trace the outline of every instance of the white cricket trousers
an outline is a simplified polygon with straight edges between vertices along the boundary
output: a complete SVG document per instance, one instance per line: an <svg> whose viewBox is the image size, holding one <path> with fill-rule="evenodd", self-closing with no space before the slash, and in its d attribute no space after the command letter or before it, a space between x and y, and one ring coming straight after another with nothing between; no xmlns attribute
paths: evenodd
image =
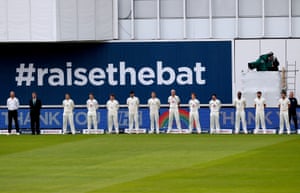
<svg viewBox="0 0 300 193"><path fill-rule="evenodd" d="M280 112L280 127L279 134L282 134L284 130L284 122L287 130L287 132L289 135L291 131L290 130L290 125L289 120L288 111L282 111L284 112Z"/></svg>
<svg viewBox="0 0 300 193"><path fill-rule="evenodd" d="M266 132L265 116L265 115L264 111L258 111L257 113L256 111L255 120L255 130L254 132L255 134L258 133L259 127L261 122L261 126L263 130L264 135Z"/></svg>
<svg viewBox="0 0 300 193"><path fill-rule="evenodd" d="M138 116L138 112L136 112L130 113L129 111L129 131L130 133L133 129L133 125L135 125L135 130L138 130L139 128Z"/></svg>
<svg viewBox="0 0 300 193"><path fill-rule="evenodd" d="M73 134L75 134L74 120L73 113L63 113L63 134L66 134L67 132L67 123L69 122L70 127L72 135Z"/></svg>
<svg viewBox="0 0 300 193"><path fill-rule="evenodd" d="M210 115L210 131L211 135L213 133L219 133L220 129L219 118L219 112L211 112Z"/></svg>
<svg viewBox="0 0 300 193"><path fill-rule="evenodd" d="M154 129L158 135L159 132L159 112L157 111L153 111L155 112L150 111L150 132L153 133L154 133Z"/></svg>
<svg viewBox="0 0 300 193"><path fill-rule="evenodd" d="M201 133L201 128L199 119L199 115L198 111L196 112L190 112L189 115L189 131L191 134L194 126L194 122L195 122L197 131L199 133Z"/></svg>
<svg viewBox="0 0 300 193"><path fill-rule="evenodd" d="M93 127L95 131L96 130L98 129L97 118L97 113L95 112L88 112L87 115L87 126L88 132L90 131L92 123L93 123Z"/></svg>
<svg viewBox="0 0 300 193"><path fill-rule="evenodd" d="M242 127L245 134L247 134L248 133L247 128L247 126L245 116L245 111L236 111L235 129L235 132L237 135L240 131L240 122L242 122Z"/></svg>
<svg viewBox="0 0 300 193"><path fill-rule="evenodd" d="M180 119L179 110L175 108L170 108L169 111L169 115L168 128L167 133L170 133L171 129L172 131L172 127L174 116L175 118L177 129L179 129L179 132L182 132Z"/></svg>
<svg viewBox="0 0 300 193"><path fill-rule="evenodd" d="M112 113L108 113L108 129L109 133L112 133L113 126L115 129L115 131L118 135L119 131L118 118L118 113L116 112Z"/></svg>

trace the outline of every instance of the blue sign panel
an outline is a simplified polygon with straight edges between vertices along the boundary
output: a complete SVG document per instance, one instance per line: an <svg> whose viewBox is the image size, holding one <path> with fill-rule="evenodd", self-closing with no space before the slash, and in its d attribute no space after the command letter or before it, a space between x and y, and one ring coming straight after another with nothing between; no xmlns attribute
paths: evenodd
<svg viewBox="0 0 300 193"><path fill-rule="evenodd" d="M94 93L100 104L106 103L109 93L114 93L121 104L125 103L130 91L133 90L140 99L141 103L146 103L151 91L156 91L162 103L167 103L167 98L172 88L176 89L183 103L187 103L191 92L196 92L200 101L208 101L212 93L216 93L223 103L232 103L232 41L195 41L193 42L151 42L105 43L33 43L0 44L1 87L0 104L5 105L9 91L13 89L22 104L27 104L32 91L36 91L44 104L51 105L61 104L65 93L69 93L76 104L85 104L89 92Z"/></svg>
<svg viewBox="0 0 300 193"><path fill-rule="evenodd" d="M41 120L41 128L48 129L62 129L62 116L63 112L62 109L43 109L40 116ZM220 125L222 129L234 129L235 117L235 108L222 108L220 114ZM267 129L279 129L279 113L278 108L267 108L265 112L265 117ZM80 131L87 128L87 124L86 117L87 109L76 109L74 113L74 119L76 130ZM139 113L139 122L140 128L143 128L149 130L150 125L149 112L148 108L140 108ZM18 113L19 117L19 123L21 128L26 129L30 128L30 117L28 109L20 109ZM199 112L200 112L200 123L203 131L208 133L209 129L209 108L201 108ZM126 108L119 109L118 120L119 118L119 125L121 130L128 128L128 112ZM247 108L246 112L246 116L247 126L249 130L253 130L255 126L255 108ZM98 128L102 129L107 130L107 111L104 109L98 109ZM163 107L160 111L160 126L161 130L166 130L168 126L168 109ZM180 111L181 124L183 129L188 129L188 109L182 108ZM0 112L0 129L7 129L7 110L1 109ZM292 131L295 125L291 124ZM300 116L300 112L298 112L298 119ZM175 128L175 123L173 123L173 128Z"/></svg>

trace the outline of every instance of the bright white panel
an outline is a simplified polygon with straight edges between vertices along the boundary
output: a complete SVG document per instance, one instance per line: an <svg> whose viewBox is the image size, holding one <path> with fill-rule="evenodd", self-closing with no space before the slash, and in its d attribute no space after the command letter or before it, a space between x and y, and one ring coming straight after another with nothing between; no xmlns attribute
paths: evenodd
<svg viewBox="0 0 300 193"><path fill-rule="evenodd" d="M196 18L198 17L205 18L209 17L209 0L186 0L187 8L187 17L190 18Z"/></svg>
<svg viewBox="0 0 300 193"><path fill-rule="evenodd" d="M156 20L149 20L151 19L142 20L140 19L135 21L135 39L156 39L157 36L156 33L157 32L156 27L157 23Z"/></svg>
<svg viewBox="0 0 300 193"><path fill-rule="evenodd" d="M183 0L160 0L160 10L161 8L160 16L163 18L182 18L183 16Z"/></svg>
<svg viewBox="0 0 300 193"><path fill-rule="evenodd" d="M156 18L157 14L157 0L135 0L134 3L134 7L135 15L134 13L135 18L142 18L140 19L149 18Z"/></svg>
<svg viewBox="0 0 300 193"><path fill-rule="evenodd" d="M161 22L161 38L164 39L183 39L183 23L182 19L162 19Z"/></svg>
<svg viewBox="0 0 300 193"><path fill-rule="evenodd" d="M298 0L292 0L292 16L298 16L299 18L300 14L300 1Z"/></svg>
<svg viewBox="0 0 300 193"><path fill-rule="evenodd" d="M187 19L187 24L186 22L187 28L187 37L190 38L194 39L195 38L209 38L210 34L209 27L209 19Z"/></svg>
<svg viewBox="0 0 300 193"><path fill-rule="evenodd" d="M262 15L262 0L239 0L239 16L242 17L261 17Z"/></svg>
<svg viewBox="0 0 300 193"><path fill-rule="evenodd" d="M253 38L262 37L262 19L260 18L239 18L239 37L244 38Z"/></svg>
<svg viewBox="0 0 300 193"><path fill-rule="evenodd" d="M72 40L76 40L78 39L77 34L77 1L75 0L60 0L58 1L59 5L59 11L58 9L59 15L59 29L60 31L59 36L60 34L60 38L59 40L65 41Z"/></svg>
<svg viewBox="0 0 300 193"><path fill-rule="evenodd" d="M262 92L262 96L266 99L266 103L267 107L278 107L278 101L280 97L281 87L281 76L280 72L272 72L268 71L260 72L250 71L252 72L243 73L241 77L242 87L241 91L242 91L246 100L247 106L253 107L254 105L254 99L257 91L261 91Z"/></svg>
<svg viewBox="0 0 300 193"><path fill-rule="evenodd" d="M9 40L18 41L18 40L23 41L27 41L31 39L30 30L30 4L29 0L9 0L8 3L8 30Z"/></svg>
<svg viewBox="0 0 300 193"><path fill-rule="evenodd" d="M296 17L292 18L292 36L295 37L300 37L300 17Z"/></svg>
<svg viewBox="0 0 300 193"><path fill-rule="evenodd" d="M265 18L265 36L268 37L288 37L289 35L289 23L288 25L289 20L287 16L286 18L280 17L267 17L269 18Z"/></svg>
<svg viewBox="0 0 300 193"><path fill-rule="evenodd" d="M242 81L241 83L243 73L248 72L248 62L250 62L255 61L258 57L260 53L259 50L259 40L236 40L235 43L235 53L234 57L235 61L234 72L235 77L234 78L234 93L236 93L237 91L241 91L243 90L242 86L243 88ZM255 97L255 93L249 97L253 98ZM249 104L248 102L248 106L253 106L252 102ZM234 98L235 98L235 94L234 94Z"/></svg>
<svg viewBox="0 0 300 193"><path fill-rule="evenodd" d="M96 0L96 40L104 40L113 39L113 12L112 14L113 8L113 1L109 0Z"/></svg>
<svg viewBox="0 0 300 193"><path fill-rule="evenodd" d="M131 39L131 21L129 20L119 20L119 28L118 26L119 32L119 38L122 40L127 40Z"/></svg>
<svg viewBox="0 0 300 193"><path fill-rule="evenodd" d="M289 0L264 0L265 2L265 15L266 17L271 16L288 16L289 14Z"/></svg>
<svg viewBox="0 0 300 193"><path fill-rule="evenodd" d="M300 69L300 56L299 52L300 48L300 40L298 39L288 39L287 42L287 61L291 64L295 63L296 61L296 65L298 70ZM297 88L300 88L300 72L298 71L296 75L296 98L300 99L300 90Z"/></svg>
<svg viewBox="0 0 300 193"><path fill-rule="evenodd" d="M118 17L121 19L126 19L131 18L131 0L118 0Z"/></svg>
<svg viewBox="0 0 300 193"><path fill-rule="evenodd" d="M43 40L47 41L56 40L56 29L55 25L56 23L56 19L55 15L56 7L55 0L42 0L44 1L36 0L31 0L31 30L32 36L31 36L33 41L43 41Z"/></svg>
<svg viewBox="0 0 300 193"><path fill-rule="evenodd" d="M95 4L95 0L78 0L78 36L79 40L94 40L95 38L95 21L96 17Z"/></svg>
<svg viewBox="0 0 300 193"><path fill-rule="evenodd" d="M213 28L212 26L213 32L213 37L216 38L234 38L235 36L235 19L226 18L224 19L219 18L217 19L213 19L213 24L212 22Z"/></svg>
<svg viewBox="0 0 300 193"><path fill-rule="evenodd" d="M213 17L235 17L235 0L212 0L212 13Z"/></svg>
<svg viewBox="0 0 300 193"><path fill-rule="evenodd" d="M7 23L7 0L0 0L0 41L3 40L7 40L7 26L8 28Z"/></svg>

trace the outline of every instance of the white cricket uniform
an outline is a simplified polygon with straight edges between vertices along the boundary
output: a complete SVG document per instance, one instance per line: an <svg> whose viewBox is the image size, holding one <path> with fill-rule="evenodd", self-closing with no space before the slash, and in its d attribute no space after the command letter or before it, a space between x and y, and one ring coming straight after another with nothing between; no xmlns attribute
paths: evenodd
<svg viewBox="0 0 300 193"><path fill-rule="evenodd" d="M19 102L18 98L14 97L14 98L9 97L7 100L7 107L9 111L13 111L18 110L19 106Z"/></svg>
<svg viewBox="0 0 300 193"><path fill-rule="evenodd" d="M266 108L264 107L266 103L265 99L262 97L260 98L255 98L254 102L255 102L256 109L255 120L255 128L254 132L255 134L258 133L259 127L260 126L259 123L261 123L261 126L263 130L263 133L266 133L265 115L264 109Z"/></svg>
<svg viewBox="0 0 300 193"><path fill-rule="evenodd" d="M210 110L210 131L211 135L213 133L219 133L220 129L219 118L219 112L221 107L221 103L220 100L216 99L217 100L210 100L209 104Z"/></svg>
<svg viewBox="0 0 300 193"><path fill-rule="evenodd" d="M169 109L169 115L168 128L167 133L170 133L171 129L172 131L172 126L174 117L175 117L176 123L176 125L179 130L179 132L182 132L180 118L179 112L179 108L178 107L180 102L180 98L176 95L173 97L174 96L170 96L168 97Z"/></svg>
<svg viewBox="0 0 300 193"><path fill-rule="evenodd" d="M189 110L190 108L189 117L189 131L191 134L193 129L194 123L195 121L196 128L198 133L201 133L201 128L199 118L199 113L200 103L198 99L190 99L189 102Z"/></svg>
<svg viewBox="0 0 300 193"><path fill-rule="evenodd" d="M246 102L245 98L241 98L241 99L236 98L234 102L234 105L236 109L236 113L235 126L235 132L237 135L240 131L240 122L242 122L242 125L244 133L246 134L248 133L247 128L246 120L245 116L245 112Z"/></svg>
<svg viewBox="0 0 300 193"><path fill-rule="evenodd" d="M135 97L129 97L127 100L128 109L129 125L129 132L132 132L133 130L133 125L135 125L135 130L139 130L139 126L138 115L139 100L138 98L134 96Z"/></svg>
<svg viewBox="0 0 300 193"><path fill-rule="evenodd" d="M89 133L92 125L93 122L93 126L94 130L97 130L98 128L97 115L98 103L96 99L88 99L86 103L88 111L87 114L87 128Z"/></svg>
<svg viewBox="0 0 300 193"><path fill-rule="evenodd" d="M67 122L69 122L70 127L72 134L75 134L74 119L73 112L75 105L72 99L65 99L62 104L63 104L64 111L63 112L63 134L66 134L67 130Z"/></svg>
<svg viewBox="0 0 300 193"><path fill-rule="evenodd" d="M289 120L288 109L290 104L290 100L286 97L285 99L279 99L280 116L280 127L279 134L282 134L284 129L284 123L285 121L286 130L287 128L287 132L289 135L291 131L290 130L290 125Z"/></svg>
<svg viewBox="0 0 300 193"><path fill-rule="evenodd" d="M159 114L160 104L161 104L159 99L157 98L151 98L147 100L149 101L148 102L150 117L150 133L154 133L155 128L156 130L157 135L159 132Z"/></svg>
<svg viewBox="0 0 300 193"><path fill-rule="evenodd" d="M115 100L108 100L106 104L106 105L108 112L108 129L109 133L112 133L113 126L115 128L115 132L118 134L119 133L118 116L119 103L118 101L114 99Z"/></svg>

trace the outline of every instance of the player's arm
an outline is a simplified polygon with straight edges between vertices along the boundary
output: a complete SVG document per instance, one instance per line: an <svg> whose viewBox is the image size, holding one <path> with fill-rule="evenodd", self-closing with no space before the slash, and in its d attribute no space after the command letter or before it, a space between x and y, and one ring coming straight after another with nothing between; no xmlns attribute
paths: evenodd
<svg viewBox="0 0 300 193"><path fill-rule="evenodd" d="M119 102L115 100L116 102L116 109L118 112L119 108Z"/></svg>
<svg viewBox="0 0 300 193"><path fill-rule="evenodd" d="M158 101L157 106L159 110L160 108L161 103L159 99L157 99Z"/></svg>
<svg viewBox="0 0 300 193"><path fill-rule="evenodd" d="M177 101L178 107L179 108L180 108L180 104L181 102L179 96L178 99L178 103Z"/></svg>
<svg viewBox="0 0 300 193"><path fill-rule="evenodd" d="M99 104L97 100L95 101L96 111L99 107Z"/></svg>
<svg viewBox="0 0 300 193"><path fill-rule="evenodd" d="M19 101L16 97L16 105L18 109L19 107Z"/></svg>
<svg viewBox="0 0 300 193"><path fill-rule="evenodd" d="M72 109L73 111L75 107L75 104L73 100L72 101L71 105Z"/></svg>
<svg viewBox="0 0 300 193"><path fill-rule="evenodd" d="M109 105L109 99L106 104L106 109L109 110L108 103Z"/></svg>

